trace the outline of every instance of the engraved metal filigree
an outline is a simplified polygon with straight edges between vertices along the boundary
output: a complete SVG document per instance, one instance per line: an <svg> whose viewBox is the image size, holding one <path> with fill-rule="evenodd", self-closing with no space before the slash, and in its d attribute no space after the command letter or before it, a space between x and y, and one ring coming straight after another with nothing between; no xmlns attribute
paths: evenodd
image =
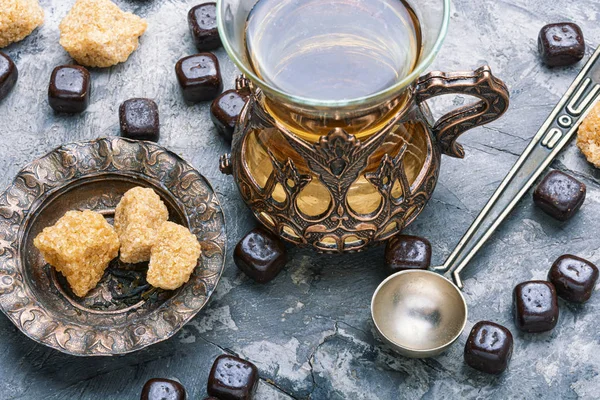
<svg viewBox="0 0 600 400"><path fill-rule="evenodd" d="M455 140L466 130L488 123L500 117L508 107L508 91L504 83L493 76L489 67L483 67L473 72L448 74L439 72L433 72L419 79L410 90L411 97L405 108L387 123L382 129L361 141L341 128L335 128L314 143L302 139L291 132L268 113L261 103L263 93L242 76L237 82L237 88L252 91L252 96L241 114L232 145L231 168L242 197L257 217L266 227L290 242L301 245L309 245L322 252L349 252L362 250L368 245L388 239L413 221L423 209L436 185L442 153L461 158L465 152ZM273 171L264 185L258 185L246 163L248 134L269 130L277 130L296 154L280 161L267 149ZM409 183L404 163L409 143L405 142L395 154L379 154L377 160L371 159L386 141L406 123L423 125L428 137L428 156L414 183ZM322 183L331 197L327 211L316 216L304 214L298 207L297 200L303 186L316 179ZM430 112L425 101L436 96L457 93L478 97L479 101L473 104L448 113L432 126L428 125ZM358 214L349 205L349 194L353 184L362 177L373 185L381 197L381 204L370 214ZM305 165L311 174L298 181L300 164ZM285 190L285 200L274 193L279 183ZM367 171L368 163L376 163L379 167L374 171ZM287 187L290 178L293 185Z"/></svg>
<svg viewBox="0 0 600 400"><path fill-rule="evenodd" d="M273 154L269 151L269 155L274 168L274 177L277 183L281 184L285 191L287 196L286 197L294 201L299 193L312 179L310 175L304 175L299 173L294 163L289 157L285 163L280 163Z"/></svg>
<svg viewBox="0 0 600 400"><path fill-rule="evenodd" d="M393 186L397 182L400 184L402 196L398 200L403 201L405 194L410 194L410 185L407 178L402 164L407 147L405 143L400 150L397 156L392 159L388 154L385 154L381 161L380 165L376 172L365 174L366 179L374 185L385 198L392 198L391 194Z"/></svg>
<svg viewBox="0 0 600 400"><path fill-rule="evenodd" d="M504 83L493 75L489 66L484 66L472 72L447 73L436 71L429 73L418 80L416 88L417 101L421 102L442 95L458 93L476 97L481 99L473 104L459 108L441 117L435 124L432 129L444 154L458 158L463 158L465 154L462 146L456 142L459 136L466 131L475 127L487 124L497 119L509 108L509 91Z"/></svg>
<svg viewBox="0 0 600 400"><path fill-rule="evenodd" d="M292 157L283 162L267 149L273 171L263 186L258 186L245 163L244 142L248 138L241 134L234 139L232 159L233 174L243 197L257 216L267 227L287 240L300 245L309 245L322 252L349 252L362 250L371 243L382 240L396 233L419 214L433 189L438 174L439 154L435 146L431 146L431 161L427 167L428 173L422 176L413 188L408 184L403 164L407 146L402 146L395 157L384 156L378 170L369 174L367 179L386 181L382 174L388 174L387 179L393 181L400 180L403 195L398 198L392 197L391 186L383 184L373 184L381 196L381 205L371 214L359 214L349 207L347 199L351 186L365 171L370 158L397 126L397 121L392 121L388 126L363 142L339 128L320 138L317 143L309 143L287 131L281 126L277 127L289 145L315 176L300 174ZM326 212L316 216L305 215L299 208L297 200L302 188L313 179L318 179L327 189L331 197L331 203ZM253 123L276 124L253 99L250 104L253 114L252 122L243 117L237 130L246 131L257 128L244 125ZM286 194L285 201L281 202L274 198L275 187L278 183L282 185ZM394 223L398 229L385 231L387 227Z"/></svg>
<svg viewBox="0 0 600 400"><path fill-rule="evenodd" d="M118 138L107 138L63 146L23 168L0 198L0 307L13 323L26 335L38 342L69 354L84 356L111 355L128 353L169 338L203 308L216 286L224 266L226 239L223 215L219 202L209 183L190 165L174 154L155 144ZM103 213L109 220L123 192L129 188L138 185L151 187L159 193L168 206L171 219L188 226L201 242L202 257L190 280L177 291L163 291L145 286L145 266L122 265L114 259L99 285L84 298L74 296L60 274L44 263L42 257L32 244L33 238L44 227L54 223L67 209L90 209Z"/></svg>
<svg viewBox="0 0 600 400"><path fill-rule="evenodd" d="M369 157L375 149L381 145L386 135L377 135L363 144L352 135L350 135L340 128L336 128L327 135L321 137L317 145L312 145L291 135L284 135L290 144L306 161L311 169L331 191L335 201L340 204L344 201L350 186L366 168Z"/></svg>

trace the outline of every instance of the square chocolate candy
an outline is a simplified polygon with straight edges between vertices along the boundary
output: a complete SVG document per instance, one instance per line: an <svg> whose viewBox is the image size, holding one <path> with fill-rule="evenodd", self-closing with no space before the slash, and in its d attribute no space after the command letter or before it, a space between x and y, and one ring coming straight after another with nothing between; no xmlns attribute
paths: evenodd
<svg viewBox="0 0 600 400"><path fill-rule="evenodd" d="M16 66L10 57L4 53L0 52L0 100L6 97L9 93L15 86L18 79L18 70Z"/></svg>
<svg viewBox="0 0 600 400"><path fill-rule="evenodd" d="M178 61L175 67L178 81L180 85L185 100L191 103L195 103L203 101L212 100L220 94L223 88L222 80L218 61L217 57L210 53L202 53L186 57Z"/></svg>
<svg viewBox="0 0 600 400"><path fill-rule="evenodd" d="M254 364L231 355L221 355L215 361L209 375L207 387L207 392L210 396L214 396L221 400L251 400L255 391L259 377L257 368Z"/></svg>
<svg viewBox="0 0 600 400"><path fill-rule="evenodd" d="M153 378L146 382L142 390L140 400L186 400L186 392L184 387L179 382L168 379L160 378Z"/></svg>
<svg viewBox="0 0 600 400"><path fill-rule="evenodd" d="M480 321L474 325L467 340L464 351L464 358L466 363L473 368L486 373L493 374L501 374L507 367L511 358L513 349L513 338L511 332L506 328L498 324L487 321Z"/></svg>
<svg viewBox="0 0 600 400"><path fill-rule="evenodd" d="M536 188L533 194L533 198L536 205L549 215L561 221L565 221L571 218L577 212L584 202L586 195L586 186L576 179L560 171L555 170L549 173L540 183Z"/></svg>
<svg viewBox="0 0 600 400"><path fill-rule="evenodd" d="M563 255L555 261L550 270L548 275L548 279L554 286L559 297L572 302L582 303L587 301L591 296L598 278L599 274L598 268L590 262L582 258L572 255Z"/></svg>
<svg viewBox="0 0 600 400"><path fill-rule="evenodd" d="M216 16L216 3L212 2L196 5L188 12L188 22L191 34L194 40L195 45L199 51L205 51L217 49L221 46L221 42L217 27Z"/></svg>
<svg viewBox="0 0 600 400"><path fill-rule="evenodd" d="M385 252L385 263L389 274L410 269L426 269L430 266L431 258L431 245L428 240L417 236L402 235L398 235L387 242Z"/></svg>
<svg viewBox="0 0 600 400"><path fill-rule="evenodd" d="M234 251L234 262L242 272L255 281L261 283L267 283L276 277L286 264L287 260L287 252L285 246L280 238L260 227L254 229L244 236L237 245Z"/></svg>
<svg viewBox="0 0 600 400"><path fill-rule="evenodd" d="M248 91L228 90L224 92L213 101L210 108L210 112L211 118L220 135L228 142L231 143L235 126L238 120L241 111L249 97Z"/></svg>
<svg viewBox="0 0 600 400"><path fill-rule="evenodd" d="M89 71L84 67L76 65L65 65L56 67L52 72L48 92L48 101L53 110L59 113L81 113L89 106L91 83Z"/></svg>
<svg viewBox="0 0 600 400"><path fill-rule="evenodd" d="M158 142L160 135L160 127L158 107L156 103L151 99L139 98L133 98L122 103L119 109L119 113L121 136L136 140L144 140Z"/></svg>
<svg viewBox="0 0 600 400"><path fill-rule="evenodd" d="M538 42L539 51L544 63L549 66L564 66L574 64L580 61L585 56L585 43L582 31L579 26L573 23L556 23L544 26L541 30L539 35Z"/></svg>
<svg viewBox="0 0 600 400"><path fill-rule="evenodd" d="M553 284L545 281L527 281L516 286L514 290L514 302L515 324L521 331L529 333L537 333L552 330L557 324L559 313L557 294Z"/></svg>

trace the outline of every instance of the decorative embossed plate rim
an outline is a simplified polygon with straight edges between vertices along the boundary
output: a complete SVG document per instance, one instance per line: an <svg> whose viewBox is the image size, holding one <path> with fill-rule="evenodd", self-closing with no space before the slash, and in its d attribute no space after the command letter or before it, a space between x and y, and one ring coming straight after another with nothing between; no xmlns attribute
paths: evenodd
<svg viewBox="0 0 600 400"><path fill-rule="evenodd" d="M226 248L226 237L224 215L217 197L209 182L188 163L175 154L153 143L128 140L123 138L110 137L61 146L24 167L0 197L0 307L7 317L26 335L37 342L71 355L86 356L116 355L133 352L171 337L203 308L214 291L224 268ZM202 247L201 261L189 281L155 309L146 315L124 314L118 323L111 325L111 316L102 314L84 315L85 323L75 322L68 317L75 307L61 303L65 313L60 315L50 310L37 297L23 265L21 253L28 222L49 196L66 186L83 179L97 177L102 174L113 175L139 176L169 192L183 209L190 229L198 238ZM75 311L81 317L81 310Z"/></svg>

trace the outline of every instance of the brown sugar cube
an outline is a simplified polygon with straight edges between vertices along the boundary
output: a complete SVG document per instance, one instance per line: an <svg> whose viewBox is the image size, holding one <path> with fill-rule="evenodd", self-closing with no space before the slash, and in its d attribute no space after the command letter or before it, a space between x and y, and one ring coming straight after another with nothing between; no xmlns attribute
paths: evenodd
<svg viewBox="0 0 600 400"><path fill-rule="evenodd" d="M38 0L2 0L0 3L0 48L5 47L12 43L17 42L23 39L34 31L38 27L44 22L44 11L40 6Z"/></svg>
<svg viewBox="0 0 600 400"><path fill-rule="evenodd" d="M126 263L138 263L150 260L150 252L156 238L156 231L168 218L168 212L167 208L158 195L150 188L135 187L127 191L117 206L115 212L114 225L121 241L120 260Z"/></svg>
<svg viewBox="0 0 600 400"><path fill-rule="evenodd" d="M577 141L577 145L590 163L594 164L595 167L600 167L600 102L597 102L591 111L581 124L578 131Z"/></svg>
<svg viewBox="0 0 600 400"><path fill-rule="evenodd" d="M201 253L201 247L196 237L187 228L172 222L166 222L161 225L157 232L155 245L152 248L149 266L147 276L147 282L153 286L168 290L173 290L179 287L188 281L190 276L197 264Z"/></svg>
<svg viewBox="0 0 600 400"><path fill-rule="evenodd" d="M90 67L108 67L126 61L132 52L136 50L139 44L138 38L147 30L147 21L131 13L122 11L119 7L109 0L77 0L67 15L60 24L60 43L64 48L78 63Z"/></svg>
<svg viewBox="0 0 600 400"><path fill-rule="evenodd" d="M74 293L81 298L97 285L110 261L118 255L119 247L119 241L117 233L101 214L87 210L85 211L69 211L52 226L44 229L34 240L34 245L40 251L46 262L64 275Z"/></svg>

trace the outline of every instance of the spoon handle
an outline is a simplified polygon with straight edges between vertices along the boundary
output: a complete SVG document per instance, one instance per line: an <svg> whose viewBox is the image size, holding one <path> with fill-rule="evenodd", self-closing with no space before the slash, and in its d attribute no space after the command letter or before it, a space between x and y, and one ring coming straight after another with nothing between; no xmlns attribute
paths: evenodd
<svg viewBox="0 0 600 400"><path fill-rule="evenodd" d="M433 267L433 270L444 272L446 277L451 277L459 289L463 286L460 273L485 243L496 229L540 175L546 169L561 150L569 141L575 133L580 123L591 110L596 101L600 96L600 46L578 76L512 168L446 261L442 267Z"/></svg>

